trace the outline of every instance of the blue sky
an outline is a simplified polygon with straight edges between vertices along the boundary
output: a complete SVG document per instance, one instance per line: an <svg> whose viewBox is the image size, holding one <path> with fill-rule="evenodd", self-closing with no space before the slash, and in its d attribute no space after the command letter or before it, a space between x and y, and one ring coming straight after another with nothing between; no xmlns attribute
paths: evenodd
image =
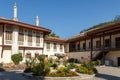
<svg viewBox="0 0 120 80"><path fill-rule="evenodd" d="M63 38L68 38L77 35L82 30L93 26L94 25L104 22L113 20L115 16L116 16L120 15L120 0L1 0L0 5L0 17L11 19L13 18L13 6L15 2L17 3L18 11L18 17L19 21L31 24L33 24L34 26L36 17L38 14L40 21L40 26L51 29L54 32L58 35Z"/></svg>

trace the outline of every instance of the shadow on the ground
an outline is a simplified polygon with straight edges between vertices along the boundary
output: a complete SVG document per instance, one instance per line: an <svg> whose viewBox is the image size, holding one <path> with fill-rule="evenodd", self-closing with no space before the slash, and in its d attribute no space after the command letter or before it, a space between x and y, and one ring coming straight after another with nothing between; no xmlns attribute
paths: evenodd
<svg viewBox="0 0 120 80"><path fill-rule="evenodd" d="M0 72L3 71L5 71L5 69L1 68L0 67Z"/></svg>
<svg viewBox="0 0 120 80"><path fill-rule="evenodd" d="M27 78L23 77L21 72L13 71L2 71L4 72L0 72L0 80L31 80L29 79L25 79Z"/></svg>
<svg viewBox="0 0 120 80"><path fill-rule="evenodd" d="M120 80L120 77L115 76L111 75L104 74L99 73L95 75L97 76L96 77L105 79L106 80Z"/></svg>

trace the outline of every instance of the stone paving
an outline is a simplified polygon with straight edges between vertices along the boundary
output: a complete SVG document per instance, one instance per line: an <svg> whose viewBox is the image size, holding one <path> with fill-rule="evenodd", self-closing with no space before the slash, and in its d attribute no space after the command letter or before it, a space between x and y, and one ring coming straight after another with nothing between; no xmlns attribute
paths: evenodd
<svg viewBox="0 0 120 80"><path fill-rule="evenodd" d="M120 80L120 68L116 67L102 66L98 67L97 66L98 71L98 75L97 73L96 76L91 80ZM24 76L23 77L22 71L2 71L4 72L0 72L0 80L31 80L28 76L28 78ZM82 79L77 79L80 80ZM87 80L86 78L85 80Z"/></svg>
<svg viewBox="0 0 120 80"><path fill-rule="evenodd" d="M98 75L97 73L93 80L120 80L120 68L116 67L104 66L99 66L101 67L97 67L98 73Z"/></svg>
<svg viewBox="0 0 120 80"><path fill-rule="evenodd" d="M0 80L30 80L28 77L28 79L23 76L21 71L4 71L0 72Z"/></svg>

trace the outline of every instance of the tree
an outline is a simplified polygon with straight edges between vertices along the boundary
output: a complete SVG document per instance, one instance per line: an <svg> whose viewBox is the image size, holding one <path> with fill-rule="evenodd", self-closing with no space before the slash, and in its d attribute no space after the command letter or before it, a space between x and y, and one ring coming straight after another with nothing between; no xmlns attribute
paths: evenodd
<svg viewBox="0 0 120 80"><path fill-rule="evenodd" d="M52 33L48 35L51 37L55 37L59 38L58 34L57 36L53 31Z"/></svg>
<svg viewBox="0 0 120 80"><path fill-rule="evenodd" d="M119 15L115 17L114 20L116 22L120 22L120 15Z"/></svg>

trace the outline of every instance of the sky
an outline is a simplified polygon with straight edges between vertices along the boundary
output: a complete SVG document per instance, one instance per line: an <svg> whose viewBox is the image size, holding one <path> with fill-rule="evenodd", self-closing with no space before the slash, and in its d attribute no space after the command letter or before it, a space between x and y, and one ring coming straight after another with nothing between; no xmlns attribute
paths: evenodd
<svg viewBox="0 0 120 80"><path fill-rule="evenodd" d="M17 3L18 13L18 18L20 22L28 23L34 25L35 25L36 16L38 16L40 21L40 26L50 29L55 33L62 38L69 38L79 34L81 30L86 29L93 26L103 22L105 22L113 20L116 16L120 15L120 0L0 0L0 17L8 18L9 19L13 19L13 6L15 2Z"/></svg>

